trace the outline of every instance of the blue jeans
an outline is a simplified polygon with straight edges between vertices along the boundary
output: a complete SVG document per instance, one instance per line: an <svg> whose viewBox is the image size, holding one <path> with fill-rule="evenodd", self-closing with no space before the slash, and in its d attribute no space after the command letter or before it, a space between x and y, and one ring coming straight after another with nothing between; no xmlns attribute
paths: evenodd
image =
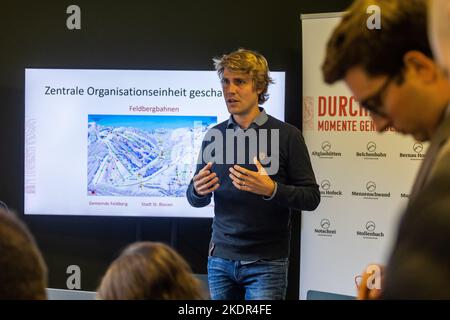
<svg viewBox="0 0 450 320"><path fill-rule="evenodd" d="M211 299L216 300L280 300L285 299L287 286L288 262L288 258L283 259L265 260L259 260L252 262L239 261L219 258L220 257L208 256L208 280Z"/></svg>

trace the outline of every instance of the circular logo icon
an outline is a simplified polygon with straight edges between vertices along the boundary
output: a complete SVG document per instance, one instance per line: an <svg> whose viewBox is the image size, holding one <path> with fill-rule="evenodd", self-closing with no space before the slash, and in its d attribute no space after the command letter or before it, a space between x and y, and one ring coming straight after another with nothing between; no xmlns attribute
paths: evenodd
<svg viewBox="0 0 450 320"><path fill-rule="evenodd" d="M371 141L371 143L370 141L367 145L367 150L370 152L372 152L376 151L376 143Z"/></svg>
<svg viewBox="0 0 450 320"><path fill-rule="evenodd" d="M413 150L417 153L419 154L420 153L423 151L423 144L418 142L419 143L415 143L413 147Z"/></svg>
<svg viewBox="0 0 450 320"><path fill-rule="evenodd" d="M368 221L366 224L366 230L371 232L375 230L376 226L376 224L372 221Z"/></svg>
<svg viewBox="0 0 450 320"><path fill-rule="evenodd" d="M321 228L324 228L322 229L328 230L330 226L330 221L327 219L322 219L320 223Z"/></svg>
<svg viewBox="0 0 450 320"><path fill-rule="evenodd" d="M372 192L376 190L376 186L375 182L371 181L369 181L366 185L366 187L367 191Z"/></svg>
<svg viewBox="0 0 450 320"><path fill-rule="evenodd" d="M331 143L327 141L324 141L321 146L323 151L328 152L330 149L331 151Z"/></svg>
<svg viewBox="0 0 450 320"><path fill-rule="evenodd" d="M331 184L329 180L323 180L321 183L321 188L324 190L328 190L330 188Z"/></svg>

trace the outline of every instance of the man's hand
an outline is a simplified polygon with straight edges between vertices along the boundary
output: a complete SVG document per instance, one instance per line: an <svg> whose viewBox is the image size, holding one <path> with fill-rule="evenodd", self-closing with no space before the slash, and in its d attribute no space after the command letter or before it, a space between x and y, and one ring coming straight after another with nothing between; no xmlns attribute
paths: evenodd
<svg viewBox="0 0 450 320"><path fill-rule="evenodd" d="M252 171L244 168L238 165L234 165L233 167L229 169L230 173L229 175L232 180L233 185L240 190L246 191L265 196L269 197L272 196L275 187L275 183L268 175L266 171L259 162L255 156L253 160L258 170L259 171Z"/></svg>
<svg viewBox="0 0 450 320"><path fill-rule="evenodd" d="M359 280L357 284L357 300L375 300L381 298L382 288L384 284L384 268L382 265L374 264L370 264L361 275Z"/></svg>
<svg viewBox="0 0 450 320"><path fill-rule="evenodd" d="M213 163L210 162L200 170L198 174L193 177L193 183L195 191L198 195L206 195L216 190L219 186L219 180L215 173L210 171Z"/></svg>

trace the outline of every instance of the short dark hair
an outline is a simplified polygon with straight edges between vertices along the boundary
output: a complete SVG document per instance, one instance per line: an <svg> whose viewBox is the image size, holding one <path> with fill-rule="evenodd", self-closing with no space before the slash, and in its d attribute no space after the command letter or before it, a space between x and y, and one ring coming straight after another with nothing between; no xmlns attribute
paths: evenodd
<svg viewBox="0 0 450 320"><path fill-rule="evenodd" d="M432 59L432 54L427 34L427 0L356 0L349 8L339 24L334 30L332 35L328 42L326 50L326 57L322 66L323 75L326 83L333 83L344 78L347 71L353 67L360 66L371 76L386 74L394 76L402 71L404 65L403 60L404 54L409 51L418 50ZM378 5L381 10L381 29L368 29L366 23L369 16L366 11L369 5Z"/></svg>
<svg viewBox="0 0 450 320"><path fill-rule="evenodd" d="M17 218L13 212L0 208L0 300L7 299L25 299L29 300L34 299L46 299L47 275L47 269L43 258L37 246L33 237L26 226Z"/></svg>

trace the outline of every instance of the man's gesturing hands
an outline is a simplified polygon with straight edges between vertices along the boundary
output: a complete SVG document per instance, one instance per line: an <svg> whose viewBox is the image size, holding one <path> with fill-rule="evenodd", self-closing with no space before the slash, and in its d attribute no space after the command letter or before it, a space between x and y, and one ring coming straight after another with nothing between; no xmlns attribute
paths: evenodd
<svg viewBox="0 0 450 320"><path fill-rule="evenodd" d="M219 186L219 180L215 173L210 171L213 163L210 162L202 168L198 174L193 177L193 180L195 192L199 195L206 195L216 190Z"/></svg>

